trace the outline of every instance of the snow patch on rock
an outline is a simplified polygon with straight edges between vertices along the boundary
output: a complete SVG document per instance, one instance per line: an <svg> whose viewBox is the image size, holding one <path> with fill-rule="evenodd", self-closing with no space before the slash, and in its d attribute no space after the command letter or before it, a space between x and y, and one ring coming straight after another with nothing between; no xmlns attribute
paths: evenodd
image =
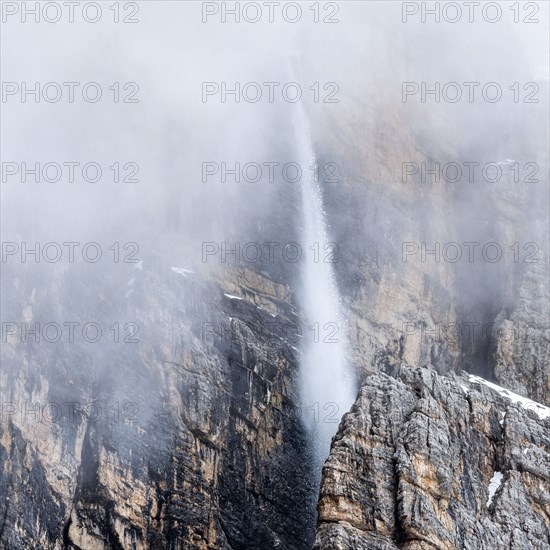
<svg viewBox="0 0 550 550"><path fill-rule="evenodd" d="M171 267L171 269L172 271L185 277L187 277L188 274L192 274L195 273L191 270L179 267Z"/></svg>
<svg viewBox="0 0 550 550"><path fill-rule="evenodd" d="M493 476L490 481L488 489L488 497L486 505L489 507L491 503L495 493L502 483L503 475L500 471L495 471Z"/></svg>
<svg viewBox="0 0 550 550"><path fill-rule="evenodd" d="M522 396L484 379L478 376L473 375L469 375L470 382L476 382L485 385L498 392L502 396L510 400L514 403L520 403L524 409L530 410L536 413L542 420L550 417L550 408Z"/></svg>

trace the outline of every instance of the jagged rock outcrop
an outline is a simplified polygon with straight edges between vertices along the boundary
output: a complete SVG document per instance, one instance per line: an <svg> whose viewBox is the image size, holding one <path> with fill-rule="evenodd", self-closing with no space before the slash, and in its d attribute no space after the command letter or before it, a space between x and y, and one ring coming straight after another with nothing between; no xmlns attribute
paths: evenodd
<svg viewBox="0 0 550 550"><path fill-rule="evenodd" d="M318 506L319 524L314 548L331 550L352 548L370 550L411 549L549 549L550 543L550 410L532 402L514 403L519 398L503 390L496 390L477 377L441 376L432 370L402 366L396 378L380 373L367 378L352 409L343 419L324 467Z"/></svg>

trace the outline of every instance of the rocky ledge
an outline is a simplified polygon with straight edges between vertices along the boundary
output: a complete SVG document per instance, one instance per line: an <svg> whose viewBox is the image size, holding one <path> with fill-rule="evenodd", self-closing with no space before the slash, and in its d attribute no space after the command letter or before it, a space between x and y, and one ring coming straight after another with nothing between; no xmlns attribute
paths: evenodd
<svg viewBox="0 0 550 550"><path fill-rule="evenodd" d="M319 520L314 549L353 549L361 550L496 549L550 549L550 409L521 397L481 378L467 374L442 376L429 369L402 367L392 377L380 372L367 378L351 411L344 416L324 467L318 506Z"/></svg>

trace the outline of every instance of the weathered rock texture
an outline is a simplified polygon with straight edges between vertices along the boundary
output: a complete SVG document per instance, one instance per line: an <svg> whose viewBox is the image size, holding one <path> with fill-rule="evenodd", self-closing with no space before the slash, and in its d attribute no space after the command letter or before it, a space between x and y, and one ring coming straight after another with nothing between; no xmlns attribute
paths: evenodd
<svg viewBox="0 0 550 550"><path fill-rule="evenodd" d="M396 379L382 373L368 377L351 411L343 419L324 467L318 509L320 519L314 549L442 549L549 549L550 543L550 417L543 420L529 409L535 407L516 405L486 385L453 375L441 376L429 369L402 367ZM502 481L491 500L488 490L495 471L502 473Z"/></svg>
<svg viewBox="0 0 550 550"><path fill-rule="evenodd" d="M76 267L68 273L46 268L42 285L31 288L20 271L15 274L9 302L3 311L14 319L23 316L31 325L82 319L83 310L89 320L99 320L104 332L101 345L84 342L77 329L72 344L65 335L59 343L35 342L30 335L24 344L20 334L3 345L2 397L0 503L0 547L8 549L39 548L47 549L160 548L183 549L229 548L310 548L315 522L316 487L312 485L309 452L298 409L296 355L283 328L295 320L286 287L254 276L255 299L261 306L226 296L224 292L247 294L246 275L226 279L227 288L192 273L176 273L163 261L146 256L140 270L130 263L92 278L86 265L85 287ZM123 319L138 324L137 343L124 343ZM120 341L115 343L107 327L121 321Z"/></svg>

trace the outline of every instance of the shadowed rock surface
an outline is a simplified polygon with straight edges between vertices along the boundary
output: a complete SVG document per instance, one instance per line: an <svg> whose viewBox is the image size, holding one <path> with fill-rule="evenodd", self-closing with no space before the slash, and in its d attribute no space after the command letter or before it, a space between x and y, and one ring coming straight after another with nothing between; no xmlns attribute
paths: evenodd
<svg viewBox="0 0 550 550"><path fill-rule="evenodd" d="M121 329L120 342L114 343L107 333L101 345L83 342L76 331L75 342L41 343L11 339L3 347L2 395L3 407L0 454L1 470L1 548L137 548L197 549L202 548L311 548L317 489L310 481L309 451L300 419L296 389L296 353L284 329L295 319L285 287L255 277L256 298L263 307L225 295L237 291L237 284L225 289L214 281L201 280L195 273L176 273L165 264L146 257L141 270L126 264L85 288L79 283L78 270L66 278L56 269L46 270L44 286L27 289L24 277L15 277L10 307L23 303L29 321L41 323L82 318L76 313L86 308L90 319L99 319L103 328L124 316L140 325L133 344L121 341L129 334ZM134 289L130 295L112 293L107 300L97 300L97 295L108 295L114 287ZM64 305L52 311L52 302ZM78 305L69 298L78 295ZM47 374L40 366L48 363Z"/></svg>

